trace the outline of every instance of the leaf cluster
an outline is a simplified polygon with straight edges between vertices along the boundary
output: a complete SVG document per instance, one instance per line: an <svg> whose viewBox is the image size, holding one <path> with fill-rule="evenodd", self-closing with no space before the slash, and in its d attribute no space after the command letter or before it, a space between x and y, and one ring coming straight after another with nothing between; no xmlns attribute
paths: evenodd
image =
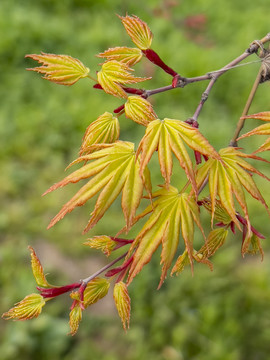
<svg viewBox="0 0 270 360"><path fill-rule="evenodd" d="M162 266L159 289L175 259L170 275L181 273L185 266L190 266L193 273L194 262L206 264L212 269L212 265L209 259L225 242L229 231L242 233L242 253L263 253L260 240L264 238L251 224L246 194L250 194L256 200L261 203L270 215L269 209L253 177L258 175L268 181L270 179L246 160L266 161L255 153L269 150L269 138L254 154L247 154L235 147L227 147L217 151L199 130L197 120L159 119L148 97L149 93L143 89L128 87L151 79L133 75L133 66L145 57L172 77L172 88L179 86L180 75L162 61L158 54L151 48L153 36L147 24L137 17L128 15L120 18L136 48L122 47L111 48L97 55L106 59L94 79L89 75L90 70L78 60L66 55L45 54L26 56L43 64L39 67L27 69L43 74L45 79L63 85L72 85L83 77L95 81L94 87L125 102L112 112L106 111L89 125L83 138L79 157L68 166L80 165L80 167L49 188L44 195L65 186L83 181L83 185L50 222L49 228L53 226L76 208L84 205L96 196L94 207L84 230L85 234L97 224L120 194L125 225L116 236L101 235L87 240L86 245L101 250L108 256L117 249L129 245L129 249L116 260L123 260L123 264L113 269L114 261L98 273L79 282L59 287L50 285L47 281L40 262L31 247L32 268L40 293L30 295L6 313L3 317L23 320L38 316L46 301L71 290L72 305L70 315L71 334L75 335L82 317L82 311L106 295L111 281L115 280L113 296L125 330L129 327L130 311L130 299L127 288L150 260L160 245ZM122 115L146 129L137 149L134 143L120 140L120 119ZM151 160L156 152L164 182L153 185L160 190L152 190L151 171ZM187 184L182 189L171 185L174 156L177 160ZM124 232L128 234L131 228L143 219L144 223L134 239L119 238ZM255 129L239 138L254 135L270 135L268 123ZM211 231L206 235L201 222L201 213L205 210L210 213L209 220ZM201 235L199 250L194 249L194 225L199 228ZM269 111L244 117L270 121ZM146 208L137 214L142 198L149 200ZM209 197L201 197L202 191L208 189ZM103 279L97 276L109 268Z"/></svg>

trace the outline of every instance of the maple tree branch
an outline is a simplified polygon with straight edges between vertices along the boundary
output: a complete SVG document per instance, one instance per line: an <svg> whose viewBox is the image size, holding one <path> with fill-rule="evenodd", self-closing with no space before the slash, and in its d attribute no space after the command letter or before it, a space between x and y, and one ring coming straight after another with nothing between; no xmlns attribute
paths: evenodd
<svg viewBox="0 0 270 360"><path fill-rule="evenodd" d="M243 127L244 127L245 119L241 118L247 115L257 90L260 83L262 70L262 67L261 67L258 73L253 85L246 103L241 116L237 124L235 132L230 142L229 146L237 147L237 139Z"/></svg>
<svg viewBox="0 0 270 360"><path fill-rule="evenodd" d="M108 264L103 267L93 274L86 278L82 280L81 281L82 284L87 284L96 277L111 267L119 261L123 259L128 253L128 251L126 252Z"/></svg>
<svg viewBox="0 0 270 360"><path fill-rule="evenodd" d="M176 86L170 85L158 88L151 90L145 90L144 97L147 98L150 96L167 91L177 88L182 88L192 83L201 81L210 80L210 81L206 89L203 93L199 104L192 118L196 122L201 111L203 106L206 101L213 86L217 79L222 75L229 70L233 68L245 59L251 55L257 52L257 51L260 46L259 44L263 44L270 41L270 33L267 33L262 39L257 41L253 41L250 45L242 54L220 69L215 71L209 72L207 74L200 76L189 78L181 77L180 75L178 82L174 85Z"/></svg>

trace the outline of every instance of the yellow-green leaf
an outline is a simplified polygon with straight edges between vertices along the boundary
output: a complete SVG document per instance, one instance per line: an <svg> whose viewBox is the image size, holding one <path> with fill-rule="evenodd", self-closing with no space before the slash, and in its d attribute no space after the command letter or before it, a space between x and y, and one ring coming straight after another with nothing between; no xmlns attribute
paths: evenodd
<svg viewBox="0 0 270 360"><path fill-rule="evenodd" d="M207 259L208 258L214 255L214 254L220 247L224 245L226 239L228 234L228 230L222 227L213 230L210 232L207 238L206 244L203 245L199 251L198 249L198 254L202 255L202 257Z"/></svg>
<svg viewBox="0 0 270 360"><path fill-rule="evenodd" d="M100 236L95 236L92 238L87 239L86 243L85 241L84 244L85 245L90 246L90 247L95 249L99 249L107 256L109 256L114 249L116 245L115 241L112 240L111 237L104 235Z"/></svg>
<svg viewBox="0 0 270 360"><path fill-rule="evenodd" d="M171 276L176 273L176 275L178 275L184 270L185 266L190 264L189 256L187 250L186 250L178 257L176 262L172 269L171 274Z"/></svg>
<svg viewBox="0 0 270 360"><path fill-rule="evenodd" d="M19 320L29 320L31 319L39 316L42 310L42 308L45 304L46 303L43 297L39 294L31 294L27 296L24 299L18 303L12 308L7 312L2 315L2 318L8 320L8 319Z"/></svg>
<svg viewBox="0 0 270 360"><path fill-rule="evenodd" d="M261 255L261 260L263 260L264 254L260 241L260 239L256 234L252 233L250 234L252 235L246 235L243 241L241 251L243 258L246 253L254 255L255 254L260 253Z"/></svg>
<svg viewBox="0 0 270 360"><path fill-rule="evenodd" d="M127 285L123 282L122 281L115 284L113 294L114 299L117 310L122 322L124 328L126 331L129 327L130 317L130 298L128 292Z"/></svg>
<svg viewBox="0 0 270 360"><path fill-rule="evenodd" d="M87 77L90 71L89 68L85 67L82 62L77 59L67 55L61 55L49 54L41 52L41 55L34 54L30 54L25 56L26 58L30 58L39 62L43 64L42 66L26 69L29 70L35 71L39 73L44 74L43 78L58 84L67 85L72 85L80 79Z"/></svg>
<svg viewBox="0 0 270 360"><path fill-rule="evenodd" d="M162 244L161 260L162 268L162 272L159 287L162 285L176 252L178 247L180 231L181 231L190 262L192 264L193 241L194 227L194 220L202 231L200 223L198 206L195 200L194 196L184 193L179 193L177 189L171 186L168 188L165 187L153 194L154 202L143 212L143 216L147 214L152 210L152 214L145 224L132 245L131 251L135 250L133 259L129 273L128 280L128 285L132 280L150 260L153 254L160 244ZM138 219L142 217L139 214Z"/></svg>
<svg viewBox="0 0 270 360"><path fill-rule="evenodd" d="M79 324L82 318L82 310L79 302L77 302L70 312L69 316L70 320L69 319L70 332L69 334L73 336L75 335L79 327Z"/></svg>
<svg viewBox="0 0 270 360"><path fill-rule="evenodd" d="M254 153L254 154L265 151L269 151L270 149L270 137L263 143L264 144L260 146L259 149L257 149Z"/></svg>
<svg viewBox="0 0 270 360"><path fill-rule="evenodd" d="M209 185L212 208L212 217L214 217L215 208L218 196L222 206L230 216L232 221L241 229L239 222L236 216L236 211L233 194L243 211L248 225L248 232L250 235L250 224L244 190L246 190L252 197L261 202L269 213L268 207L253 179L251 173L257 174L269 180L266 176L261 173L247 162L243 159L245 158L262 159L251 155L247 155L232 147L228 147L220 150L219 155L220 153L221 160L217 159L211 159L200 167L197 173L197 180L198 188L205 181L209 180Z"/></svg>
<svg viewBox="0 0 270 360"><path fill-rule="evenodd" d="M157 119L149 123L144 136L139 145L137 153L141 153L141 172L150 160L154 152L158 150L159 161L162 175L164 178L168 187L172 171L172 151L179 161L180 165L184 170L196 194L197 192L197 188L193 168L192 162L185 147L185 144L192 149L197 151L211 158L220 159L219 155L215 150L197 129L179 120L166 119L162 120Z"/></svg>
<svg viewBox="0 0 270 360"><path fill-rule="evenodd" d="M129 66L131 66L137 63L141 60L142 56L143 55L141 50L137 48L121 47L113 47L115 48L110 48L104 52L97 55L99 57L103 58L107 58L108 61L113 60L119 61L125 63Z"/></svg>
<svg viewBox="0 0 270 360"><path fill-rule="evenodd" d="M122 98L126 98L128 97L121 85L136 83L144 81L151 78L146 78L134 77L131 73L132 70L127 64L113 60L109 61L105 62L102 66L101 70L97 74L98 82L102 87L105 92L114 96Z"/></svg>
<svg viewBox="0 0 270 360"><path fill-rule="evenodd" d="M264 121L270 121L270 111L265 111L267 112L262 112L254 114L241 117L241 119L256 119Z"/></svg>
<svg viewBox="0 0 270 360"><path fill-rule="evenodd" d="M34 250L31 246L28 246L29 249L31 254L31 263L33 274L37 283L37 285L43 287L47 288L48 287L53 287L47 281L44 273L43 268L38 257L37 256Z"/></svg>
<svg viewBox="0 0 270 360"><path fill-rule="evenodd" d="M129 96L126 103L125 104L125 111L126 117L127 117L139 124L146 126L152 121L156 119L157 117L150 102L140 96Z"/></svg>
<svg viewBox="0 0 270 360"><path fill-rule="evenodd" d="M54 217L49 225L51 227L68 213L72 211L75 207L84 205L90 199L100 191L100 192L90 219L85 229L85 232L92 228L101 218L113 202L123 190L122 201L123 210L127 226L127 231L133 220L133 218L142 197L143 189L143 180L139 175L139 158L135 159L134 143L118 141L117 143L101 146L99 151L81 157L73 163L90 161L58 183L52 186L45 194L70 183L75 183L83 179L87 179L91 178L73 197L70 201L65 204L58 214ZM130 174L133 174L133 180ZM136 184L133 182L136 178Z"/></svg>
<svg viewBox="0 0 270 360"><path fill-rule="evenodd" d="M260 126L239 137L237 140L239 140L243 138L248 137L252 135L270 135L270 123L268 123ZM255 114L251 115L242 117L242 119L256 119L264 121L268 121L270 122L270 112L262 112ZM265 151L269 151L270 149L270 138L268 138L264 143L263 145L259 147L260 148L255 151L254 150L254 154Z"/></svg>
<svg viewBox="0 0 270 360"><path fill-rule="evenodd" d="M83 303L85 308L95 303L102 298L107 295L110 286L110 282L106 279L97 277L98 278L95 278L87 284L87 286L84 291L84 301Z"/></svg>
<svg viewBox="0 0 270 360"><path fill-rule="evenodd" d="M146 23L142 21L139 17L135 16L127 16L123 17L119 16L128 34L131 38L133 42L139 49L144 50L150 48L152 41L153 36L151 31Z"/></svg>
<svg viewBox="0 0 270 360"><path fill-rule="evenodd" d="M221 204L220 200L217 200L216 198L215 205L214 213L214 217L218 222L222 222L225 226L226 225L230 224L232 220L228 213ZM211 213L213 212L212 205L210 198L205 198L201 200L201 202L205 209Z"/></svg>
<svg viewBox="0 0 270 360"><path fill-rule="evenodd" d="M84 135L84 136L80 151L80 155L85 154L91 153L94 149L93 145L98 144L109 143L113 143L119 139L120 129L118 118L114 116L110 112L106 112L99 116L98 119L91 123L88 127Z"/></svg>

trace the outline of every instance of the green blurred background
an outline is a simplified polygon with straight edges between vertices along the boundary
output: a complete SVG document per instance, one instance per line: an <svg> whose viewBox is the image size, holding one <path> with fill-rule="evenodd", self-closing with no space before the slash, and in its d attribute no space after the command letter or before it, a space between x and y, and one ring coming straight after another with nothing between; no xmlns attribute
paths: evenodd
<svg viewBox="0 0 270 360"><path fill-rule="evenodd" d="M83 134L88 124L105 111L111 111L122 102L92 88L91 82L83 80L71 87L61 87L41 79L39 75L24 70L34 64L24 54L46 52L71 55L78 58L95 73L100 61L94 55L110 47L132 44L115 14L136 14L148 23L154 34L153 47L166 62L185 77L197 76L221 67L244 51L252 40L261 38L270 31L269 0L147 0L0 0L0 110L1 166L0 181L2 210L0 216L0 265L1 313L35 289L27 246L32 244L40 257L51 282L65 284L87 276L107 262L100 253L81 246L87 237L80 233L87 222L93 203L74 211L52 229L46 230L48 223L75 191L76 184L41 198L41 194L53 183L63 178L64 168L77 156ZM249 199L253 225L268 237L263 243L265 252L264 262L260 262L260 256L247 256L243 260L240 254L241 238L230 236L226 244L215 257L213 274L204 265L196 266L193 279L188 269L178 278L168 278L160 291L156 291L160 270L158 253L129 288L132 301L131 328L125 335L110 295L85 312L78 334L73 337L67 336L70 299L64 296L48 303L39 319L27 322L0 322L0 356L2 360L57 360L116 359L195 360L270 360L270 286L269 219L262 206ZM200 116L200 129L217 148L227 146L259 68L258 63L230 71L218 80ZM158 117L185 119L193 114L206 84L200 83L152 97ZM102 234L115 234L123 225L119 202L115 203L104 218L89 235ZM139 76L154 76L148 87L153 88L170 84L171 78L144 60L136 69ZM121 139L138 142L144 131L128 119L121 118ZM269 110L269 84L265 82L258 91L250 113ZM240 145L251 151L262 142L262 138L243 141ZM260 189L270 204L270 190L265 180L259 180ZM160 181L159 171L153 166L154 180ZM260 170L268 172L269 166L260 164ZM246 129L258 124L250 121ZM172 181L179 183L177 172Z"/></svg>

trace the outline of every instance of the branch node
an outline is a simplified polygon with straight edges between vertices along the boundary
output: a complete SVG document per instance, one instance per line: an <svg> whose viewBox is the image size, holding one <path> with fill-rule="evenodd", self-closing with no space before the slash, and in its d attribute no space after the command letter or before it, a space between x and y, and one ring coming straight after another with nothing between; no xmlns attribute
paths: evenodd
<svg viewBox="0 0 270 360"><path fill-rule="evenodd" d="M178 77L177 80L175 87L177 87L184 88L187 84L188 83L187 78L182 77Z"/></svg>
<svg viewBox="0 0 270 360"><path fill-rule="evenodd" d="M203 103L208 99L208 95L209 95L206 91L202 93L201 100Z"/></svg>

